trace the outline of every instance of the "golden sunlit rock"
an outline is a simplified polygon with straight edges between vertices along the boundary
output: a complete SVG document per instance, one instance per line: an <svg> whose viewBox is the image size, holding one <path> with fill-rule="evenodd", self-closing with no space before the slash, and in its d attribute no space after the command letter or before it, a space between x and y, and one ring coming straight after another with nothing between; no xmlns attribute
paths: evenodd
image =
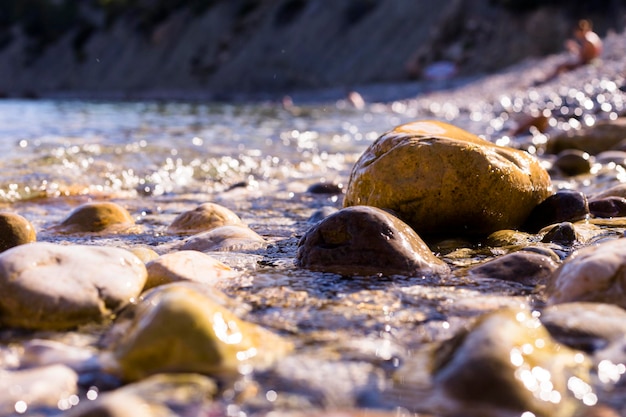
<svg viewBox="0 0 626 417"><path fill-rule="evenodd" d="M75 209L63 220L61 224L53 228L55 232L68 234L77 233L83 233L120 232L129 229L135 224L134 220L125 208L114 202L91 202L83 204Z"/></svg>
<svg viewBox="0 0 626 417"><path fill-rule="evenodd" d="M522 415L525 411L537 416L571 417L578 408L596 404L598 399L589 383L591 362L585 354L555 342L536 316L524 308L505 308L480 316L471 327L433 349L430 360L433 387L448 398L442 406L451 409L444 415L456 415L463 409L462 415L476 416ZM399 384L410 385L417 369L409 365L399 370L395 377Z"/></svg>
<svg viewBox="0 0 626 417"><path fill-rule="evenodd" d="M227 225L244 225L239 217L229 209L218 204L212 203L204 203L194 209L182 213L174 219L170 226L167 228L167 232L173 234L180 234L191 235L210 230L217 227Z"/></svg>
<svg viewBox="0 0 626 417"><path fill-rule="evenodd" d="M485 235L501 229L514 229L521 225L533 208L552 193L550 177L547 172L534 157L523 151L495 145L455 126L435 121L419 121L399 126L382 135L364 152L352 170L343 206L368 205L391 210L411 226L421 235Z"/></svg>
<svg viewBox="0 0 626 417"><path fill-rule="evenodd" d="M243 321L211 297L194 289L190 286L177 283L158 287L149 292L139 304L130 327L116 343L113 349L113 356L117 359L122 377L126 380L138 380L152 374L164 372L195 372L212 375L237 372L241 365L266 366L292 349L291 343L257 325Z"/></svg>

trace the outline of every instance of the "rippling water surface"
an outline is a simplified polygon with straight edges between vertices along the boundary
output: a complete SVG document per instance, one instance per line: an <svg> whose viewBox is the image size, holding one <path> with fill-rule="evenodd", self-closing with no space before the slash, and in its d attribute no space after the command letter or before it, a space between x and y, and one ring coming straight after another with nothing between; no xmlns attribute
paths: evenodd
<svg viewBox="0 0 626 417"><path fill-rule="evenodd" d="M290 402L279 402L281 377L289 375L302 381L302 396L341 409L386 403L374 393L411 350L430 342L450 338L469 318L498 307L535 304L531 288L505 281L459 279L438 282L403 277L347 280L335 275L299 270L292 265L297 240L309 228L308 217L323 206L341 207L342 195L307 193L308 186L321 182L346 185L351 167L368 145L382 133L399 124L418 119L436 119L450 122L495 142L526 149L542 158L541 149L547 137L536 130L512 135L521 117L547 111L551 127L562 131L623 115L625 95L620 89L624 81L617 62L612 67L583 69L583 75L565 77L563 83L531 88L534 73L531 65L451 91L428 94L412 99L371 103L367 96L375 90L363 90L367 105L359 109L344 99L286 107L279 103L211 104L196 102L105 102L74 100L0 100L0 207L20 213L36 225L39 240L123 246L149 245L161 254L170 251L173 238L162 233L177 214L211 200L234 210L249 226L273 243L265 252L215 255L242 273L239 278L223 286L224 291L250 306L249 319L295 339L300 349L297 356L279 365L278 376L260 376L256 383L272 399L228 414L235 415L294 407ZM117 201L129 210L141 228L140 233L101 238L58 236L48 230L80 203L102 199ZM555 186L590 190L606 188L622 181L624 171L613 167L600 181L556 180ZM472 249L460 256L458 251L446 258L451 265L465 266L496 254ZM437 403L431 392L413 397L409 402ZM90 345L90 335L74 335ZM394 86L401 97L402 86Z"/></svg>

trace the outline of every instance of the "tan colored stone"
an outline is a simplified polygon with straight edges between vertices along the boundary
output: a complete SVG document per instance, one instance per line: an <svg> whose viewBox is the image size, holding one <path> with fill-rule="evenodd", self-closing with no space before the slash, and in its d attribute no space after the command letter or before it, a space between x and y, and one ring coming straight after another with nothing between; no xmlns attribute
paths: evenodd
<svg viewBox="0 0 626 417"><path fill-rule="evenodd" d="M146 264L148 275L147 281L144 290L165 284L182 281L190 281L205 284L212 285L221 280L229 277L233 275L233 270L228 266L210 256L198 251L190 250L184 250L163 255L158 258L151 261Z"/></svg>
<svg viewBox="0 0 626 417"><path fill-rule="evenodd" d="M256 250L264 246L266 242L260 235L245 225L227 225L220 226L205 232L199 233L191 237L181 246L181 250L193 250L202 252L221 251L233 251Z"/></svg>
<svg viewBox="0 0 626 417"><path fill-rule="evenodd" d="M36 242L15 247L0 254L0 294L9 295L0 297L0 322L7 326L31 329L66 329L104 319L109 317L139 295L144 286L147 274L145 266L138 258L128 251L121 248L80 245L69 246L45 242Z"/></svg>
<svg viewBox="0 0 626 417"><path fill-rule="evenodd" d="M127 210L118 204L113 202L89 202L81 205L75 209L57 226L52 229L55 232L68 234L79 233L97 233L108 232L112 233L124 231L130 228L136 223Z"/></svg>
<svg viewBox="0 0 626 417"><path fill-rule="evenodd" d="M34 226L25 218L15 213L4 212L0 214L0 252L4 251L15 246L36 241L36 232Z"/></svg>
<svg viewBox="0 0 626 417"><path fill-rule="evenodd" d="M205 203L192 210L184 212L175 218L171 225L167 228L167 232L173 234L180 234L191 235L210 230L220 226L229 225L243 225L241 219L236 214L226 207L213 203Z"/></svg>
<svg viewBox="0 0 626 417"><path fill-rule="evenodd" d="M567 302L582 301L612 303L626 309L626 239L612 239L595 245L582 248L571 254L552 275L546 288L546 293L549 304L558 304Z"/></svg>
<svg viewBox="0 0 626 417"><path fill-rule="evenodd" d="M148 247L139 246L128 249L129 251L139 258L142 262L147 263L159 257L158 253Z"/></svg>
<svg viewBox="0 0 626 417"><path fill-rule="evenodd" d="M72 405L68 402L71 395L78 395L78 375L73 370L66 366L57 364L47 366L16 370L0 370L0 393L0 414L4 416L30 415L32 411L48 407L56 409L60 406L68 408Z"/></svg>
<svg viewBox="0 0 626 417"><path fill-rule="evenodd" d="M534 207L552 193L550 178L547 172L533 156L520 150L497 146L457 127L436 121L420 121L399 126L384 134L365 151L352 169L343 206L368 205L391 210L416 230L420 236L437 235L485 235L501 229L514 229L520 226Z"/></svg>

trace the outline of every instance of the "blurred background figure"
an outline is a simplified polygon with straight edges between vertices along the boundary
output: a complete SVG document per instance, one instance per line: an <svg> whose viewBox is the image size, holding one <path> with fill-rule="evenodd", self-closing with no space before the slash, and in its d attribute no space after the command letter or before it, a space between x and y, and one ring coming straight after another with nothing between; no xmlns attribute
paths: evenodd
<svg viewBox="0 0 626 417"><path fill-rule="evenodd" d="M570 59L557 66L554 72L546 81L550 80L561 74L591 63L601 55L602 51L602 40L592 29L592 24L589 20L581 19L574 30L574 38L567 41L566 47L574 56Z"/></svg>

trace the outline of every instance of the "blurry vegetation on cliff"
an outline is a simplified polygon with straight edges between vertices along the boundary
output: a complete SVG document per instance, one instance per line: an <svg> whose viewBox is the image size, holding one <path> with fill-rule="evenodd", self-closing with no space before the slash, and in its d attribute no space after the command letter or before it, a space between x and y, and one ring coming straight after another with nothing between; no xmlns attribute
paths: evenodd
<svg viewBox="0 0 626 417"><path fill-rule="evenodd" d="M108 28L117 19L123 16L128 16L139 31L149 31L157 24L165 19L173 12L182 8L187 8L198 15L219 0L87 0L83 1L69 0L1 0L0 5L0 49L13 41L13 31L19 29L29 40L28 48L33 55L40 53L47 46L69 32L73 33L73 44L77 53L93 31L99 28Z"/></svg>

